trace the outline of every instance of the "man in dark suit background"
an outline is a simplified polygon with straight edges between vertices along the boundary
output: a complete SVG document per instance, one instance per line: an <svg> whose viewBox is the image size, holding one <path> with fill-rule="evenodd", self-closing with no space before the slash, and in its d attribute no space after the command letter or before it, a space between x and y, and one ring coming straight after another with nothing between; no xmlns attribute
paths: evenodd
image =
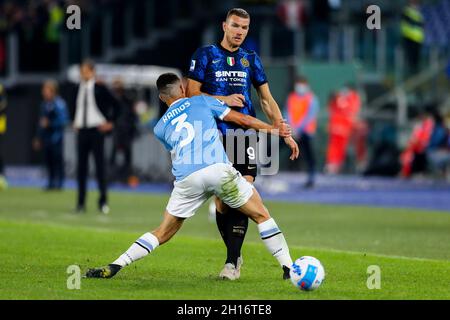
<svg viewBox="0 0 450 320"><path fill-rule="evenodd" d="M86 189L88 174L89 155L92 151L95 161L96 173L96 177L100 194L98 201L98 210L104 214L109 213L109 208L107 200L107 187L104 148L105 135L112 131L120 110L119 104L109 91L105 86L95 81L95 64L90 60L84 60L80 66L80 83L71 101L70 115L73 122L73 127L77 134L77 171L78 193L76 212L79 213L85 212Z"/></svg>

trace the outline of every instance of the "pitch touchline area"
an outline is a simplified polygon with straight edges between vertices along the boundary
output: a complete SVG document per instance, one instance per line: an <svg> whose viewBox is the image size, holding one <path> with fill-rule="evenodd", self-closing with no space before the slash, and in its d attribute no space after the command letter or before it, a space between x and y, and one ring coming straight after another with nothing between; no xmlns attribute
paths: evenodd
<svg viewBox="0 0 450 320"><path fill-rule="evenodd" d="M308 251L313 250L327 251L335 253L345 253L345 254L361 256L369 255L373 257L387 258L422 261L425 262L438 262L447 261L444 259L435 259L415 257L404 256L396 255L387 255L370 252L354 251L344 250L340 250L328 247L309 247L295 245L289 247L300 251L304 250ZM64 228L73 229L76 227L68 226L62 223L47 222L38 222L34 221L33 224L58 228ZM105 232L109 232L112 230L110 229L96 226L96 227L89 226L84 228L86 231ZM252 245L260 245L259 241L250 240L245 242ZM198 239L205 239L212 240L205 236L191 236L191 238ZM2 221L4 222L17 222L13 219L0 219L0 225ZM98 221L107 221L107 218L103 216L98 216ZM72 219L66 219L69 220L74 220ZM124 232L122 231L116 231L119 232Z"/></svg>
<svg viewBox="0 0 450 320"><path fill-rule="evenodd" d="M298 251L309 251L314 250L327 251L335 253L342 253L351 255L364 256L368 255L374 257L387 258L422 261L425 262L438 262L447 261L444 259L431 259L427 258L413 257L394 255L387 255L370 252L340 250L327 247L308 247L295 245L289 247ZM30 224L33 224L57 228L77 229L74 227L65 225L60 223L47 222L37 222L35 221ZM86 231L105 232L111 232L111 229L98 227L93 227L89 226L84 228ZM2 222L4 223L24 223L13 219L0 219L0 226ZM261 245L258 241L250 240L245 242L251 245ZM194 237L194 236L189 237L195 239L201 240L199 239L212 240L207 237L203 236ZM106 220L101 215L98 220ZM132 234L136 236L137 232ZM114 230L118 232L124 232L120 231Z"/></svg>
<svg viewBox="0 0 450 320"><path fill-rule="evenodd" d="M405 180L389 178L368 178L353 176L330 176L318 175L316 188L304 190L302 186L306 178L302 173L280 173L274 176L262 176L257 178L255 184L264 199L274 201L348 205L358 205L385 208L405 208L430 210L450 212L450 183L443 181L423 180ZM42 187L45 183L41 170L37 168L14 168L6 170L10 185L14 187ZM172 188L171 183L143 183L135 188L119 184L111 184L111 190L122 192L128 192L162 194L168 194ZM69 179L66 183L67 188L76 189L75 181ZM93 181L89 181L89 189L95 189L96 185Z"/></svg>

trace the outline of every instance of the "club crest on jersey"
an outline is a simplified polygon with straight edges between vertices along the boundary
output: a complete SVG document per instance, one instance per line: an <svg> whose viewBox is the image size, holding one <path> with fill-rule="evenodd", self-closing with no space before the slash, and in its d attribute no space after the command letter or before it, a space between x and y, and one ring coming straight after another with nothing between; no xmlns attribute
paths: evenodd
<svg viewBox="0 0 450 320"><path fill-rule="evenodd" d="M234 57L227 57L227 63L229 66L233 66L235 65L235 61Z"/></svg>
<svg viewBox="0 0 450 320"><path fill-rule="evenodd" d="M241 58L241 59L240 61L243 67L249 67L249 61L245 58Z"/></svg>

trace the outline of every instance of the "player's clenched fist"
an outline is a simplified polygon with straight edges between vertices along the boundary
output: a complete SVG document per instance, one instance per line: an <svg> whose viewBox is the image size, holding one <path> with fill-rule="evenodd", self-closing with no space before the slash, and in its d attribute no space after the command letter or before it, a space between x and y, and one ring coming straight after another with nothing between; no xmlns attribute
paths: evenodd
<svg viewBox="0 0 450 320"><path fill-rule="evenodd" d="M244 95L240 94L232 94L228 96L227 96L223 99L226 104L231 107L243 107L244 105L245 99Z"/></svg>

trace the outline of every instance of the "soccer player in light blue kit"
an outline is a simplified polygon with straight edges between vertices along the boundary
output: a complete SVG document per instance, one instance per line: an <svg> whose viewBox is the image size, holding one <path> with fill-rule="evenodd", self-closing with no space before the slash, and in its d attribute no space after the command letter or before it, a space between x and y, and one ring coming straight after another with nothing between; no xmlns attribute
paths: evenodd
<svg viewBox="0 0 450 320"><path fill-rule="evenodd" d="M134 242L128 250L112 263L104 267L89 269L85 276L89 278L111 278L122 268L147 255L170 239L181 227L185 219L194 215L197 209L214 194L232 208L236 208L256 222L262 240L269 251L278 261L282 268L291 268L292 262L287 244L284 237L273 218L271 218L257 191L232 165L228 159L220 139L216 119L232 122L244 127L259 130L266 130L283 137L289 137L291 133L290 127L282 120L270 125L255 118L230 109L223 101L204 95L186 98L185 91L180 79L175 74L167 73L158 77L157 84L161 99L169 108L154 128L155 135L172 155L173 173L176 179L172 193L165 211L163 221L155 231L145 233Z"/></svg>

